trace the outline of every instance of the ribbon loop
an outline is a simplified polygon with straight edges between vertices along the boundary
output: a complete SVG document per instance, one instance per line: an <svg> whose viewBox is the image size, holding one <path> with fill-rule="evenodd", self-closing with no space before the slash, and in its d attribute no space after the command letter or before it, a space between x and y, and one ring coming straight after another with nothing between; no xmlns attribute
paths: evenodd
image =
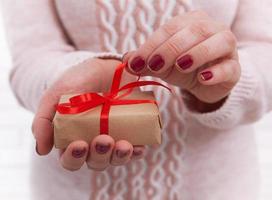
<svg viewBox="0 0 272 200"><path fill-rule="evenodd" d="M76 96L75 96L69 99L69 100L71 104L71 106L75 106L83 104L91 101L101 99L102 101L103 97L102 96L96 93L85 93L87 94L83 94Z"/></svg>

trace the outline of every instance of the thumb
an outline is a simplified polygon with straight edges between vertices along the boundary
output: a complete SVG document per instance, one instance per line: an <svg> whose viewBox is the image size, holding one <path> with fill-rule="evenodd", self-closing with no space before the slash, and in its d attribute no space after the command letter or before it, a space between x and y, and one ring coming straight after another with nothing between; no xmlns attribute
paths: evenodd
<svg viewBox="0 0 272 200"><path fill-rule="evenodd" d="M46 91L41 100L32 125L32 131L34 136L36 140L36 150L39 155L44 155L48 154L51 150L53 146L53 136L54 132L53 127L53 123L52 123L55 113L55 106L58 102L59 98L55 97L50 90Z"/></svg>

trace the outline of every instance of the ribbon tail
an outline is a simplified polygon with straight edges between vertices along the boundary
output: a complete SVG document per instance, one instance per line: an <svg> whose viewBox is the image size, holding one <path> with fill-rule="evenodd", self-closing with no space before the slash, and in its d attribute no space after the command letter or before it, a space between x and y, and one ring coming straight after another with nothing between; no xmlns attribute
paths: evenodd
<svg viewBox="0 0 272 200"><path fill-rule="evenodd" d="M129 100L115 100L112 104L113 106L118 105L127 105L136 104L140 104L149 103L157 105L157 102L154 100L148 100L142 99L144 100L131 99L127 99Z"/></svg>
<svg viewBox="0 0 272 200"><path fill-rule="evenodd" d="M168 87L167 86L155 81L135 81L137 82L132 82L125 85L118 90L120 91L133 88L138 87L150 85L154 85L163 87L170 91L171 92L172 92L170 88Z"/></svg>
<svg viewBox="0 0 272 200"><path fill-rule="evenodd" d="M108 102L106 102L102 107L101 111L100 122L100 134L109 134L109 115L111 104Z"/></svg>
<svg viewBox="0 0 272 200"><path fill-rule="evenodd" d="M114 74L113 80L112 83L110 92L113 93L117 93L119 89L121 81L122 74L125 67L126 67L127 63L122 63L118 65Z"/></svg>

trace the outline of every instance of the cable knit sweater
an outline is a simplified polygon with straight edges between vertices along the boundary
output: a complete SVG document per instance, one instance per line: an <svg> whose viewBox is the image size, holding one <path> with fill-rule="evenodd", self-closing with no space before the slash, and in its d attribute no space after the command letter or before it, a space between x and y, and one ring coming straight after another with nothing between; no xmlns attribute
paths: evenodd
<svg viewBox="0 0 272 200"><path fill-rule="evenodd" d="M10 78L12 88L19 102L29 110L35 111L38 105L39 100L45 89L65 70L91 57L108 57L119 58L125 52L137 48L157 28L174 15L181 14L189 10L200 9L205 11L211 16L227 24L237 36L240 60L242 68L242 77L223 106L214 112L204 114L194 113L185 107L178 89L174 88L174 96L160 89L154 89L159 100L164 125L162 145L156 148L148 148L146 158L118 167L111 167L103 172L88 171L86 167L77 172L68 172L61 168L58 162L58 153L54 150L49 156L41 158L33 155L33 163L31 181L34 200L90 199L105 200L111 199L118 200L125 199L134 200L143 199L226 200L256 200L258 195L259 175L254 132L250 124L258 119L272 108L272 77L271 65L272 47L272 17L271 13L272 5L270 0L204 0L58 0L26 0L22 1L10 0L2 0L5 19L10 47L13 59L13 68Z"/></svg>

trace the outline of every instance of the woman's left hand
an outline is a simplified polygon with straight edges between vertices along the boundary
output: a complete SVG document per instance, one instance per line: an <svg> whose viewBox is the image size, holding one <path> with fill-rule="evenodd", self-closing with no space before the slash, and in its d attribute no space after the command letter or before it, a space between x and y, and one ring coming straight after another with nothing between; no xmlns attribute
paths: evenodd
<svg viewBox="0 0 272 200"><path fill-rule="evenodd" d="M128 71L131 73L146 76L144 75L159 77L163 80L171 84L178 86L182 89L187 91L192 94L200 101L205 103L212 104L219 102L227 96L238 81L239 80L241 71L236 46L236 38L229 28L211 18L206 14L200 11L194 11L172 18L151 35L144 44L140 46L138 50L126 54L123 60L128 62Z"/></svg>

